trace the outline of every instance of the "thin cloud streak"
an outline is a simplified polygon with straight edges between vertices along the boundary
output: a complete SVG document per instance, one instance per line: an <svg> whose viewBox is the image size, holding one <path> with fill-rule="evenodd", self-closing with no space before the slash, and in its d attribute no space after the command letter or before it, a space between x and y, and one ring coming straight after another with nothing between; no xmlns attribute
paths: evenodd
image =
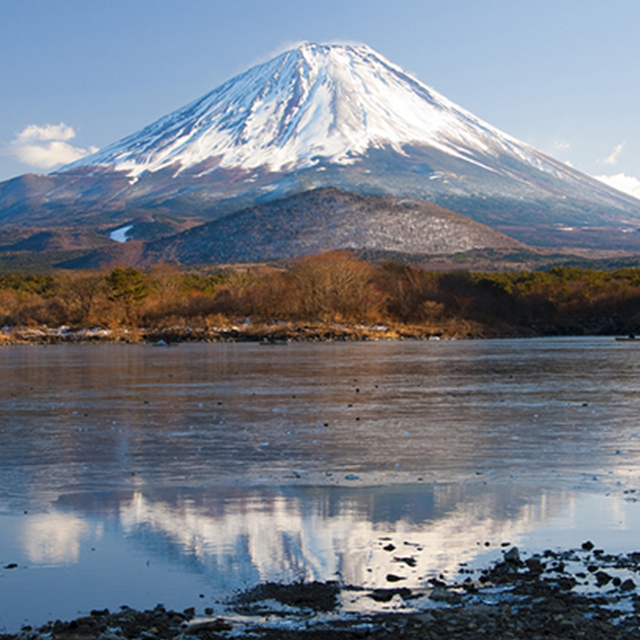
<svg viewBox="0 0 640 640"><path fill-rule="evenodd" d="M626 143L623 142L615 147L610 155L602 161L605 164L609 164L613 165L617 164L620 155Z"/></svg>

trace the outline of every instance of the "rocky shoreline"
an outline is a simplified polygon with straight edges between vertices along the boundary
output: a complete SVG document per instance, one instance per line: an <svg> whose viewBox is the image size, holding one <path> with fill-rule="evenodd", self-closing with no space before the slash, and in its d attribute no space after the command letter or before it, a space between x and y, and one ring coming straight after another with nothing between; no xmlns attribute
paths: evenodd
<svg viewBox="0 0 640 640"><path fill-rule="evenodd" d="M159 329L117 328L98 327L84 328L35 326L31 327L5 327L0 330L0 345L29 344L75 344L98 343L147 343L164 345L191 342L253 342L271 344L284 344L289 342L312 341L359 341L405 339L475 338L492 337L468 328L461 332L436 330L421 326L404 325L400 326L323 323L292 324L283 322L264 324L242 323L222 327L200 328L182 327Z"/></svg>
<svg viewBox="0 0 640 640"><path fill-rule="evenodd" d="M202 617L196 617L195 607L176 613L159 604L152 610L138 611L125 607L114 613L102 609L68 622L54 621L36 629L24 626L19 633L0 635L0 640L213 640L219 638L261 638L267 640L321 640L354 638L423 640L490 638L539 640L579 638L617 640L640 637L640 597L636 590L640 568L640 552L611 556L587 541L581 548L562 552L550 551L525 557L514 547L504 550L502 560L483 570L461 568L460 579L453 584L433 577L423 589L404 588L394 576L387 576L388 588L369 590L327 582L298 583L287 585L265 583L231 597L225 604L225 615L213 617L213 609L205 609ZM367 611L351 609L349 604L363 598L376 606Z"/></svg>

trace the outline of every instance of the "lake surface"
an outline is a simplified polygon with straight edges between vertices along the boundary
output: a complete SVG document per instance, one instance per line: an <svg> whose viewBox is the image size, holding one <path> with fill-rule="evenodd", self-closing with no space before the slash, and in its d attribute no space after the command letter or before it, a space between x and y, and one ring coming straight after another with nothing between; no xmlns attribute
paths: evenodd
<svg viewBox="0 0 640 640"><path fill-rule="evenodd" d="M415 587L440 573L453 580L460 563L485 564L500 554L500 543L509 542L531 551L579 546L588 537L610 552L638 550L640 539L640 346L605 338L294 344L279 347L250 344L186 344L165 349L148 345L14 346L0 348L0 631L54 619L69 619L94 608L149 608L160 602L171 608L221 609L225 596L264 580L340 580L353 585L385 587L390 573L402 578L401 586Z"/></svg>

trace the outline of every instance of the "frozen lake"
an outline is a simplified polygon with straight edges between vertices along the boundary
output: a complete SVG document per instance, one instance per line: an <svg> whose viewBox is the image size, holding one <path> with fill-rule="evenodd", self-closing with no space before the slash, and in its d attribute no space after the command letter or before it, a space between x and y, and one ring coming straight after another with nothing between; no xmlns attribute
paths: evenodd
<svg viewBox="0 0 640 640"><path fill-rule="evenodd" d="M0 630L15 631L22 624L72 618L93 608L151 607L160 602L171 608L220 608L220 598L264 580L341 580L352 585L386 586L389 572L402 579L401 586L416 586L441 573L453 579L460 562L487 563L506 541L529 550L579 546L587 537L610 552L640 549L640 467L640 346L604 338L558 338L526 340L291 344L283 347L252 344L186 344L165 349L147 345L17 346L0 348Z"/></svg>

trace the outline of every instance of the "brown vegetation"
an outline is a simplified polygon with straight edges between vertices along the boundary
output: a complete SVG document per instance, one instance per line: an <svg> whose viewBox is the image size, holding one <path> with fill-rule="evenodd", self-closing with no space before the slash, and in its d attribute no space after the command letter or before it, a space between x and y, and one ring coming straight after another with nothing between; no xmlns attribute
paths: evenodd
<svg viewBox="0 0 640 640"><path fill-rule="evenodd" d="M131 268L117 268L107 272L61 272L54 275L0 275L0 321L5 343L19 334L66 336L82 328L103 328L102 337L134 339L164 335L177 339L364 339L374 337L491 337L513 335L624 334L640 332L640 269L621 269L613 272L557 267L545 272L496 273L432 272L416 267L390 262L375 265L338 252L303 258L286 270L263 267L241 270L221 269L204 272L184 272L166 264L144 272Z"/></svg>

